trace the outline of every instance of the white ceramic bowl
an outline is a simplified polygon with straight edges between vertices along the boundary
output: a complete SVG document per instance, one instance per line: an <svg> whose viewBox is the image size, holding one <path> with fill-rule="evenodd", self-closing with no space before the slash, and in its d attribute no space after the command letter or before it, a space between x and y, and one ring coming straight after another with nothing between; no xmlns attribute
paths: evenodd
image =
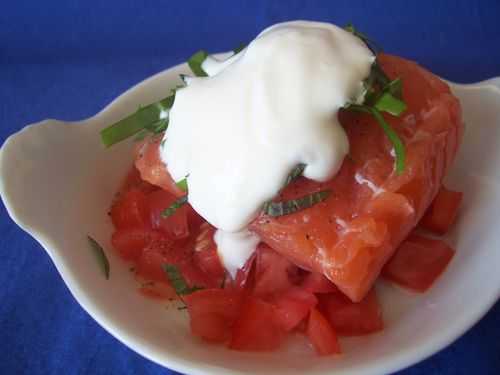
<svg viewBox="0 0 500 375"><path fill-rule="evenodd" d="M386 328L383 333L365 337L340 340L344 351L342 356L319 358L300 338L294 339L279 352L258 354L230 351L220 346L206 345L190 334L187 314L140 296L136 290L136 284L127 266L110 251L111 224L106 212L119 183L131 162L131 142L124 142L106 151L100 144L99 130L132 112L141 104L146 104L166 96L170 88L180 83L178 73L188 73L186 64L159 73L129 90L94 117L74 124L49 119L27 127L7 139L0 152L0 192L9 214L18 225L33 236L47 251L74 297L99 324L125 344L145 357L177 371L193 374L315 374L378 374L392 372L424 359L452 342L484 315L500 296L500 232L496 226L500 204L500 78L472 85L452 85L453 90L462 102L467 127L463 146L448 180L448 185L465 192L465 198L459 221L449 239L458 252L446 272L429 292L423 295L414 295L381 283L378 287L383 306ZM106 248L111 265L111 279L104 279L88 246L86 234L92 235Z"/></svg>

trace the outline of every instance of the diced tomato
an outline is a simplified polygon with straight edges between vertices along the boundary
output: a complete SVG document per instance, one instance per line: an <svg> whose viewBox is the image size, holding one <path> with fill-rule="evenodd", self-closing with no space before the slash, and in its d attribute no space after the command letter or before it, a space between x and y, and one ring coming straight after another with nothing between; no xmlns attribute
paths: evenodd
<svg viewBox="0 0 500 375"><path fill-rule="evenodd" d="M213 236L215 232L215 228L205 222L196 230L196 236L194 240L194 261L200 269L208 275L217 278L223 278L225 274L225 270L221 262L217 252L217 248Z"/></svg>
<svg viewBox="0 0 500 375"><path fill-rule="evenodd" d="M137 274L150 280L164 282L169 282L162 268L163 264L167 263L166 258L161 253L156 251L149 248L146 248L142 253L138 260L137 267Z"/></svg>
<svg viewBox="0 0 500 375"><path fill-rule="evenodd" d="M210 276L218 278L222 278L225 274L225 270L221 262L215 247L211 247L194 253L194 261L203 272Z"/></svg>
<svg viewBox="0 0 500 375"><path fill-rule="evenodd" d="M141 228L149 227L149 217L146 196L143 192L133 189L124 194L113 204L110 212L112 221L116 229Z"/></svg>
<svg viewBox="0 0 500 375"><path fill-rule="evenodd" d="M281 255L277 253L265 244L260 244L257 251L256 262L255 284L253 293L258 296L263 296L284 291L293 286L292 281L294 275L298 269L295 265Z"/></svg>
<svg viewBox="0 0 500 375"><path fill-rule="evenodd" d="M202 217L194 210L190 204L186 204L187 216L188 223L190 232L195 232L199 229L201 225L205 223L208 225L208 224L203 217Z"/></svg>
<svg viewBox="0 0 500 375"><path fill-rule="evenodd" d="M441 234L442 235L448 232L457 217L458 211L462 201L463 193L450 190L442 186L433 202L422 219L420 223L421 226L437 234Z"/></svg>
<svg viewBox="0 0 500 375"><path fill-rule="evenodd" d="M434 282L445 269L448 264L454 256L454 251L444 241L427 238L413 234L401 244L395 254L384 267L382 273L383 277L402 286L418 292L423 292L430 288Z"/></svg>
<svg viewBox="0 0 500 375"><path fill-rule="evenodd" d="M274 303L276 307L276 320L285 331L289 331L293 329L305 318L306 318L311 308L315 307L318 302L317 298L311 293L296 287L290 289L276 299Z"/></svg>
<svg viewBox="0 0 500 375"><path fill-rule="evenodd" d="M257 256L255 251L242 268L238 269L233 285L239 289L244 289L247 291L251 291L255 285L256 261Z"/></svg>
<svg viewBox="0 0 500 375"><path fill-rule="evenodd" d="M119 192L124 193L132 189L141 191L146 194L158 189L157 187L147 182L142 179L139 172L135 166L133 165L126 177L124 182Z"/></svg>
<svg viewBox="0 0 500 375"><path fill-rule="evenodd" d="M245 351L271 351L277 349L280 345L284 336L284 332L280 326L275 322L275 307L271 304L263 301L254 297L248 297L241 310L241 313L234 325L232 338L229 346L231 349Z"/></svg>
<svg viewBox="0 0 500 375"><path fill-rule="evenodd" d="M125 260L136 260L141 256L143 249L149 245L153 241L158 241L164 236L160 233L147 228L132 228L130 229L119 229L114 232L111 239L112 245Z"/></svg>
<svg viewBox="0 0 500 375"><path fill-rule="evenodd" d="M162 212L173 204L177 198L172 194L164 190L160 189L147 195L147 200L149 215L152 227L165 233L173 239L179 239L189 237L189 231L187 219L187 208L185 205L179 208L169 217L163 217Z"/></svg>
<svg viewBox="0 0 500 375"><path fill-rule="evenodd" d="M301 285L304 290L314 293L329 293L338 292L338 288L322 274L311 272L306 275Z"/></svg>
<svg viewBox="0 0 500 375"><path fill-rule="evenodd" d="M381 311L375 291L373 288L362 301L355 303L341 293L324 294L320 296L320 303L321 309L338 334L342 336L357 336L370 334L381 330L384 328Z"/></svg>
<svg viewBox="0 0 500 375"><path fill-rule="evenodd" d="M335 331L328 321L316 308L311 308L310 314L306 332L309 339L316 351L320 355L327 355L341 353L341 351Z"/></svg>
<svg viewBox="0 0 500 375"><path fill-rule="evenodd" d="M234 290L214 289L206 289L184 296L184 301L187 305L190 316L191 329L194 334L206 340L220 342L225 341L230 338L231 333L231 329L240 311L242 302L242 295Z"/></svg>

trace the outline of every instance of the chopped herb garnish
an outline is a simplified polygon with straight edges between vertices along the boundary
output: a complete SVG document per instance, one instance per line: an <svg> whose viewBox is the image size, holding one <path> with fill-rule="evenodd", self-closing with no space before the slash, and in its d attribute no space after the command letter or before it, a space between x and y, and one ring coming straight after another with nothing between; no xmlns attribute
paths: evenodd
<svg viewBox="0 0 500 375"><path fill-rule="evenodd" d="M301 176L306 166L305 164L301 163L300 163L292 169L285 182L285 186L289 185L289 184L300 176Z"/></svg>
<svg viewBox="0 0 500 375"><path fill-rule="evenodd" d="M202 64L208 56L207 52L203 50L200 50L190 57L188 61L188 64L190 68L195 75L200 77L204 77L208 76L204 70L202 68Z"/></svg>
<svg viewBox="0 0 500 375"><path fill-rule="evenodd" d="M133 114L119 121L104 129L100 132L102 142L107 148L145 129L155 132L163 131L168 126L168 112L175 100L175 93L162 100L140 108Z"/></svg>
<svg viewBox="0 0 500 375"><path fill-rule="evenodd" d="M382 115L381 112L385 112L395 116L399 116L408 108L402 98L402 82L400 78L390 80L378 63L377 57L372 65L369 77L364 82L365 91L362 96L362 102L348 103L344 108L351 111L371 114L382 128L394 147L396 158L395 162L396 168L396 172L399 174L403 172L405 167L405 148L403 143L399 137ZM363 40L370 50L376 55L381 50L377 47L373 47L374 43L365 35L356 30L352 25L348 25L345 29L353 34Z"/></svg>
<svg viewBox="0 0 500 375"><path fill-rule="evenodd" d="M201 289L203 288L193 286L195 287L190 287L185 280L177 266L170 264L163 264L162 267L171 285L174 289L177 295L181 296L189 294Z"/></svg>
<svg viewBox="0 0 500 375"><path fill-rule="evenodd" d="M94 239L91 236L87 235L87 238L92 250L95 257L106 279L109 279L110 273L110 265L105 253L101 245Z"/></svg>
<svg viewBox="0 0 500 375"><path fill-rule="evenodd" d="M236 54L237 54L247 47L247 44L243 43L242 43L239 45L234 49L233 48L233 53Z"/></svg>
<svg viewBox="0 0 500 375"><path fill-rule="evenodd" d="M186 204L188 200L187 195L186 195L177 199L172 203L170 207L166 208L161 214L161 216L165 218L170 216L174 214L177 210L185 204Z"/></svg>
<svg viewBox="0 0 500 375"><path fill-rule="evenodd" d="M134 141L138 142L144 140L144 139L149 133L149 131L145 129L139 131L134 138Z"/></svg>
<svg viewBox="0 0 500 375"><path fill-rule="evenodd" d="M266 202L263 209L265 214L270 216L275 217L291 214L298 211L314 206L314 205L323 201L329 196L330 192L329 190L325 190L307 195L303 197L286 201L278 202Z"/></svg>
<svg viewBox="0 0 500 375"><path fill-rule="evenodd" d="M400 78L398 78L391 81L384 87L383 92L388 92L398 99L402 100L402 82Z"/></svg>
<svg viewBox="0 0 500 375"><path fill-rule="evenodd" d="M399 174L403 172L405 167L405 149L403 144L401 140L397 134L387 122L377 108L363 105L359 105L351 104L346 109L357 112L371 114L382 128L389 139L393 145L395 151L396 159L396 172Z"/></svg>
<svg viewBox="0 0 500 375"><path fill-rule="evenodd" d="M395 97L389 92L387 91L380 96L374 106L378 111L385 112L395 116L399 116L403 112L405 111L407 107L405 103Z"/></svg>
<svg viewBox="0 0 500 375"><path fill-rule="evenodd" d="M184 178L176 183L177 187L181 189L182 191L186 192L188 191L187 178Z"/></svg>

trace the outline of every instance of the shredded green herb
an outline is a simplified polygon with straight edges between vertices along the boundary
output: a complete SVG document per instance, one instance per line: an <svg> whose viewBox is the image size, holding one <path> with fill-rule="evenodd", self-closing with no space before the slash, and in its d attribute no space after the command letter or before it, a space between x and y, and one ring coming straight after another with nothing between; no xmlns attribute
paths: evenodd
<svg viewBox="0 0 500 375"><path fill-rule="evenodd" d="M208 56L207 52L203 50L201 50L192 55L188 60L188 64L190 68L195 75L200 77L204 77L208 76L204 70L202 68L202 64Z"/></svg>
<svg viewBox="0 0 500 375"><path fill-rule="evenodd" d="M399 116L408 108L402 98L402 82L400 78L395 79L391 81L380 66L377 57L372 65L369 77L364 82L365 90L363 100L361 104L353 103L348 103L344 108L351 111L367 113L373 116L377 122L382 128L394 147L396 158L395 162L396 168L396 172L399 174L403 172L405 167L405 148L403 143L399 137L382 115L381 112L385 112L395 116ZM372 51L376 55L380 50L368 37L357 30L351 25L347 25L345 29L360 38Z"/></svg>
<svg viewBox="0 0 500 375"><path fill-rule="evenodd" d="M198 290L203 289L195 286L190 287L185 280L177 266L170 264L162 264L162 268L164 271L171 285L175 289L176 294L180 296L190 294Z"/></svg>
<svg viewBox="0 0 500 375"><path fill-rule="evenodd" d="M182 191L186 192L188 191L187 178L184 178L176 183L177 187L179 187Z"/></svg>
<svg viewBox="0 0 500 375"><path fill-rule="evenodd" d="M406 155L404 146L401 140L397 134L387 122L377 108L363 105L358 105L352 104L347 107L348 110L370 114L371 114L382 128L389 139L393 145L396 157L396 170L398 174L403 173L405 166L405 161Z"/></svg>
<svg viewBox="0 0 500 375"><path fill-rule="evenodd" d="M402 82L400 78L398 78L393 80L386 84L386 85L382 91L384 92L388 92L394 96L396 98L402 100Z"/></svg>
<svg viewBox="0 0 500 375"><path fill-rule="evenodd" d="M400 116L407 108L406 104L402 101L396 98L389 92L384 92L378 99L374 106L378 110L382 112L386 112L394 116Z"/></svg>
<svg viewBox="0 0 500 375"><path fill-rule="evenodd" d="M175 100L175 94L173 94L159 101L138 109L135 113L107 127L100 132L102 142L107 148L145 129L155 132L163 131L168 126L168 112Z"/></svg>
<svg viewBox="0 0 500 375"><path fill-rule="evenodd" d="M288 176L285 182L285 186L289 185L289 184L300 176L301 176L306 166L305 164L301 163L294 167Z"/></svg>
<svg viewBox="0 0 500 375"><path fill-rule="evenodd" d="M186 204L188 200L187 195L186 195L177 199L172 203L170 207L166 208L161 214L161 216L165 218L170 216L174 214L177 210L185 204Z"/></svg>
<svg viewBox="0 0 500 375"><path fill-rule="evenodd" d="M87 238L94 255L106 279L109 279L110 275L110 264L102 247L96 240L91 237L92 236L87 235Z"/></svg>
<svg viewBox="0 0 500 375"><path fill-rule="evenodd" d="M236 54L237 54L247 47L247 44L243 43L241 43L241 44L237 46L237 47L233 49L233 53Z"/></svg>
<svg viewBox="0 0 500 375"><path fill-rule="evenodd" d="M322 191L307 195L303 197L286 201L278 202L266 202L263 207L264 213L270 216L275 217L287 215L313 206L325 200L330 194L330 189Z"/></svg>

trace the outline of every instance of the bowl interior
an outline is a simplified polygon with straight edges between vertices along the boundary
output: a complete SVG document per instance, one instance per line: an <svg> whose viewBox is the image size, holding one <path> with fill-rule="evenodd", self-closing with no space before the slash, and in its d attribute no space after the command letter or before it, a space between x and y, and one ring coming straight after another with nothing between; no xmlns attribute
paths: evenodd
<svg viewBox="0 0 500 375"><path fill-rule="evenodd" d="M8 211L14 220L46 249L75 298L104 328L134 350L156 362L182 372L204 374L274 374L278 373L301 374L306 371L311 374L336 372L354 374L390 372L409 365L437 351L456 338L477 321L498 298L500 290L500 274L496 269L500 262L500 252L496 250L500 235L493 224L500 209L500 150L497 143L500 138L499 80L473 85L453 85L454 92L461 98L467 127L463 146L453 169L448 178L448 185L464 192L464 202L458 223L447 239L458 251L447 271L430 291L423 295L416 295L380 282L377 286L382 302L386 327L382 333L360 338L341 339L345 355L319 359L301 337L293 337L281 351L272 353L241 353L201 342L190 334L187 313L178 310L176 304L149 300L136 293L137 283L128 266L113 254L110 242L112 227L107 212L115 191L132 162L132 142L126 142L106 150L101 146L98 131L142 105L167 96L169 88L179 84L178 73L188 71L184 64L152 77L128 91L93 118L75 124L49 120L27 127L7 140L0 153L1 194ZM111 265L111 279L104 280L86 241L87 234L91 235L106 249Z"/></svg>

